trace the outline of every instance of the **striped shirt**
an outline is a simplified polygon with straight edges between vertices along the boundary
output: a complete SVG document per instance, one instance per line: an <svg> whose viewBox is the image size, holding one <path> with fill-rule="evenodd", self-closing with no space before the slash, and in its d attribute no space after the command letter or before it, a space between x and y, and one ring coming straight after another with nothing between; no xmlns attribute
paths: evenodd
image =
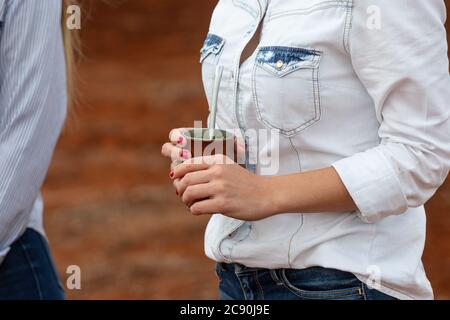
<svg viewBox="0 0 450 320"><path fill-rule="evenodd" d="M61 26L61 0L0 0L0 263L4 260L11 244L19 238L28 227L33 228L43 233L42 220L43 207L40 192L51 158L58 137L65 119L67 103L65 65Z"/></svg>

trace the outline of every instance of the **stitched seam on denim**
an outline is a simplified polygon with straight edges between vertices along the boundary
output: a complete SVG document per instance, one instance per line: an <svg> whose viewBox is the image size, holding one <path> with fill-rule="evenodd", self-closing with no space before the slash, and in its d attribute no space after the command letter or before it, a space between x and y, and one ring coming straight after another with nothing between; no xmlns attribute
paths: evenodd
<svg viewBox="0 0 450 320"><path fill-rule="evenodd" d="M291 284L287 277L285 273L285 269L283 269L281 274L285 287L293 293L298 296L305 299L333 299L354 296L362 296L362 294L360 286L355 287L346 289L341 289L325 291L309 291L300 289Z"/></svg>
<svg viewBox="0 0 450 320"><path fill-rule="evenodd" d="M241 8L251 15L253 18L257 18L259 13L242 0L233 0L232 3L236 6Z"/></svg>
<svg viewBox="0 0 450 320"><path fill-rule="evenodd" d="M302 57L307 56L312 57L312 58L302 61L318 62L317 61L315 56L320 56L322 53L322 51L314 49L315 48L306 47L302 47L274 46L262 46L257 49L258 50L256 58L256 61L259 62L258 59L258 54L262 52L272 51L276 50L280 52L297 53L301 53ZM259 63L263 64L263 61Z"/></svg>
<svg viewBox="0 0 450 320"><path fill-rule="evenodd" d="M258 270L258 268L247 268L242 271L236 271L235 273L240 276L246 276L250 275Z"/></svg>
<svg viewBox="0 0 450 320"><path fill-rule="evenodd" d="M284 132L289 136L292 136L306 129L321 120L321 106L319 84L318 73L320 65L320 63L317 68L313 69L312 68L313 90L314 98L313 96L314 104L314 114L315 112L314 118L306 122L299 127L295 129Z"/></svg>
<svg viewBox="0 0 450 320"><path fill-rule="evenodd" d="M319 114L317 119L315 122L315 123L319 122L322 118L322 107L321 102L320 83L320 79L319 75L320 71L320 64L319 64L317 69L314 70L315 74L315 82L314 82L316 86L315 91L317 95L316 95L315 99L315 103L317 103L316 113L317 111Z"/></svg>
<svg viewBox="0 0 450 320"><path fill-rule="evenodd" d="M241 61L241 57L244 50L248 43L252 38L255 34L259 28L257 28L250 34L250 37L245 41L244 46L241 46L239 52L240 52L235 62L235 70L234 74L235 78L234 81L233 102L233 106L235 117L237 121L236 124L244 138L246 136L245 132L245 128L242 128L240 123L237 118L238 109L242 108L239 104L238 97L239 93L238 92L240 76ZM265 16L263 16L263 12L260 10L255 18L258 24L264 23ZM260 3L258 1L259 8L261 9Z"/></svg>
<svg viewBox="0 0 450 320"><path fill-rule="evenodd" d="M292 267L293 269L291 252L292 246L293 241L297 234L299 233L303 226L303 221L304 217L302 213L300 216L300 224L296 231L294 232L289 241L288 250L288 264L291 269ZM299 172L302 172L302 168L300 156L298 149L295 146L292 140L292 138L288 138L291 146L294 150L296 152L299 166Z"/></svg>
<svg viewBox="0 0 450 320"><path fill-rule="evenodd" d="M312 61L300 61L296 63L293 66L285 68L285 70L279 71L277 70L269 64L268 63L256 62L254 63L259 67L275 76L279 78L282 78L286 76L291 73L301 70L310 69L314 69L318 67L318 66L311 64ZM307 63L309 62L310 64Z"/></svg>
<svg viewBox="0 0 450 320"><path fill-rule="evenodd" d="M215 44L209 45L208 46L204 45L200 51L200 63L202 64L207 57L212 54L214 54L216 58L216 63L217 63L225 45L225 39L215 34L209 33L208 32L207 38L208 40L208 37L213 36L218 38L221 40L219 44Z"/></svg>
<svg viewBox="0 0 450 320"><path fill-rule="evenodd" d="M349 42L349 37L350 31L352 27L353 15L353 0L348 0L347 12L346 17L344 30L343 43L344 50L348 53L350 53Z"/></svg>
<svg viewBox="0 0 450 320"><path fill-rule="evenodd" d="M275 283L278 287L278 285L282 285L282 283L279 278L277 274L277 270L275 269L271 269L270 268L269 273L272 279Z"/></svg>
<svg viewBox="0 0 450 320"><path fill-rule="evenodd" d="M275 46L265 46L259 48L256 53L255 62L258 66L270 73L276 76L281 78L293 72L300 70L300 69L317 68L321 58L317 57L322 55L321 51L310 48L291 47ZM293 53L301 53L309 57L306 59L301 59L294 63L290 66L286 67L284 70L280 70L273 66L272 63L267 62L259 60L259 54L268 51L273 51Z"/></svg>
<svg viewBox="0 0 450 320"><path fill-rule="evenodd" d="M226 237L217 242L217 246L216 248L221 258L223 258L226 262L231 263L233 262L229 260L228 260L223 253L221 249L221 244L222 246L223 241L225 241ZM240 225L235 226L232 228L228 230L225 231L228 231L224 234L230 234L232 233L241 227L245 222L244 223L243 221L238 224Z"/></svg>
<svg viewBox="0 0 450 320"><path fill-rule="evenodd" d="M237 278L239 282L242 292L244 296L244 300L249 300L247 296L247 294L245 290L244 289L241 279L238 274L239 273L235 273L235 275Z"/></svg>
<svg viewBox="0 0 450 320"><path fill-rule="evenodd" d="M224 39L218 35L209 31L204 41L203 47L201 48L200 52L205 51L205 50L210 48L215 47L219 48L224 43Z"/></svg>
<svg viewBox="0 0 450 320"><path fill-rule="evenodd" d="M255 276L255 280L260 291L262 298L262 300L266 299L264 297L264 291L262 285L260 284L258 270L256 270Z"/></svg>
<svg viewBox="0 0 450 320"><path fill-rule="evenodd" d="M234 112L233 113L236 123L242 125L241 129L246 130L246 126L247 126L246 120L243 114L242 101L242 95L239 88L239 84L238 87L236 94L237 104L238 107L236 111ZM238 81L240 82L240 78Z"/></svg>
<svg viewBox="0 0 450 320"><path fill-rule="evenodd" d="M308 8L301 9L289 10L282 12L274 13L270 15L267 21L271 21L282 17L293 15L307 15L313 13L317 11L328 9L341 7L345 8L349 5L348 4L346 0L342 1L326 1L312 6Z"/></svg>
<svg viewBox="0 0 450 320"><path fill-rule="evenodd" d="M229 254L229 258L228 256L229 261L232 261L232 253L235 247L240 243L247 239L250 235L253 229L253 224L252 226L251 222L247 222L250 223L249 228L249 230L245 237L234 242L230 249ZM241 228L243 226L242 224ZM245 226L245 223L244 224Z"/></svg>
<svg viewBox="0 0 450 320"><path fill-rule="evenodd" d="M401 300L407 299L412 300L417 300L417 298L415 298L401 291L394 289L391 287L387 285L386 285L381 281L379 285L384 290L389 292L391 293L387 293L380 290L376 290L378 291L385 294ZM359 276L364 279L360 279L361 283L362 282L368 287L366 282L370 279L369 278L363 275L361 275ZM396 295L398 296L400 295L404 297L399 298L394 296Z"/></svg>
<svg viewBox="0 0 450 320"><path fill-rule="evenodd" d="M291 252L292 246L293 241L297 234L299 234L299 233L303 226L303 219L304 217L302 213L300 216L300 224L296 231L294 232L289 241L288 250L288 264L290 268L293 268ZM290 138L289 140L291 140Z"/></svg>
<svg viewBox="0 0 450 320"><path fill-rule="evenodd" d="M367 285L362 282L361 283L362 283L361 289L362 287L362 295L363 293L364 300L368 300L367 294L365 288L366 286Z"/></svg>
<svg viewBox="0 0 450 320"><path fill-rule="evenodd" d="M362 282L362 287L364 291L367 295L367 300L368 300L372 299L368 296L368 292L372 290L380 294L397 299L397 300L399 299L389 294L383 292L374 288L375 289L371 289L366 283ZM398 292L384 285L380 285L382 288L387 289L392 292L394 293ZM409 296L408 296L410 299L415 300L415 299Z"/></svg>
<svg viewBox="0 0 450 320"><path fill-rule="evenodd" d="M202 64L206 58L212 54L213 54L217 57L221 51L222 50L220 50L216 52L214 52L213 48L211 48L200 54L200 64Z"/></svg>
<svg viewBox="0 0 450 320"><path fill-rule="evenodd" d="M29 265L32 272L34 281L38 292L39 298L41 300L43 300L43 296L41 286L34 267L32 263L29 255L27 252L26 246L23 243L21 239L18 240L21 247Z"/></svg>
<svg viewBox="0 0 450 320"><path fill-rule="evenodd" d="M258 98L256 86L256 70L259 65L255 63L253 71L252 79L253 85L253 97L254 101L257 111L257 119L268 127L277 131L283 135L292 137L297 133L307 128L313 124L319 121L321 117L320 104L320 99L317 98L316 93L320 95L320 91L318 89L318 69L320 68L320 62L321 56L319 55L314 58L319 60L317 67L313 69L313 74L312 78L313 80L314 104L315 114L315 118L309 120L298 127L290 130L285 130L278 127L272 124L262 117L262 114ZM317 119L317 113L319 113L319 117ZM299 69L295 71L303 70ZM315 69L317 72L314 73ZM319 50L315 52L320 52Z"/></svg>
<svg viewBox="0 0 450 320"><path fill-rule="evenodd" d="M299 173L300 172L304 171L302 169L302 167L300 153L299 149L295 146L292 140L292 138L289 138L289 141L292 148L294 150L297 155L299 169Z"/></svg>

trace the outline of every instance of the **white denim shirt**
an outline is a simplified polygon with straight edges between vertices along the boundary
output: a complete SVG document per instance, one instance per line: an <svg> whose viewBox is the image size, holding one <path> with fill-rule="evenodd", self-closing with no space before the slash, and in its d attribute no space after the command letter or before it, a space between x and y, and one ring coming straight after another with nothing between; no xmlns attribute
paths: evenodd
<svg viewBox="0 0 450 320"><path fill-rule="evenodd" d="M445 27L446 9L443 0L301 0L220 0L213 14L210 30L201 53L202 72L207 98L211 102L214 71L217 65L225 67L220 89L216 127L228 130L238 129L244 137L250 129L268 132L277 139L250 139L248 143L250 168L260 175L282 175L302 172L334 166L358 208L357 212L304 214L300 213L286 213L255 222L243 222L217 214L210 219L205 236L205 250L207 255L216 261L241 263L249 267L301 269L314 266L333 268L354 273L361 281L369 281L380 291L401 299L433 299L432 287L426 276L421 259L424 247L426 218L423 205L444 181L450 167L450 129L449 120L450 82ZM261 35L257 51L241 66L241 53L261 23ZM267 159L272 161L268 171Z"/></svg>

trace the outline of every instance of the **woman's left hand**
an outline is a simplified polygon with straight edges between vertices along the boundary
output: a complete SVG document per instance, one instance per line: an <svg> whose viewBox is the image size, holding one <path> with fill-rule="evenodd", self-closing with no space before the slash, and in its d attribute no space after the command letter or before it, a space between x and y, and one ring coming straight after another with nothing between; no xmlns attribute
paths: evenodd
<svg viewBox="0 0 450 320"><path fill-rule="evenodd" d="M224 155L216 155L214 156L190 159L174 168L170 175L173 181L177 193L189 208L192 214L197 215L220 213L227 216L241 220L250 221L260 220L273 214L271 208L272 202L270 199L272 193L269 186L270 178L258 176L246 170Z"/></svg>

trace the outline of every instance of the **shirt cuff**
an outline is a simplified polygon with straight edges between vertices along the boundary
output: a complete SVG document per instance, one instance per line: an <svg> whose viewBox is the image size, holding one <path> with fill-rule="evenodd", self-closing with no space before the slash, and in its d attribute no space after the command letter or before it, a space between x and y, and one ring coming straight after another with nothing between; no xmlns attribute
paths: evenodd
<svg viewBox="0 0 450 320"><path fill-rule="evenodd" d="M401 185L395 172L382 153L376 148L367 151L338 161L332 164L355 203L358 208L357 214L365 223L375 223L386 217L393 215L398 215L404 213L408 208L407 200L402 190Z"/></svg>

